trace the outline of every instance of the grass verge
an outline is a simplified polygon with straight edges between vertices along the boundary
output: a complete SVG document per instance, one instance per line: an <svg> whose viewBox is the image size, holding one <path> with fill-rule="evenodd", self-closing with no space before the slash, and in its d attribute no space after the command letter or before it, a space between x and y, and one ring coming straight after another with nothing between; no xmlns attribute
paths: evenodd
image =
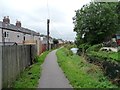
<svg viewBox="0 0 120 90"><path fill-rule="evenodd" d="M39 78L40 80L41 69L40 65L43 63L46 56L50 51L47 51L43 53L38 57L36 58L37 60L37 62L24 70L20 75L20 77L14 82L13 87L14 88L36 88L38 84Z"/></svg>
<svg viewBox="0 0 120 90"><path fill-rule="evenodd" d="M70 83L73 87L77 89L78 88L117 88L117 86L113 85L103 74L102 70L97 66L93 64L91 64L87 62L81 57L77 55L68 55L65 53L70 51L69 50L65 48L61 48L63 49L59 49L57 52L57 56L59 65L61 67L69 81L70 81Z"/></svg>

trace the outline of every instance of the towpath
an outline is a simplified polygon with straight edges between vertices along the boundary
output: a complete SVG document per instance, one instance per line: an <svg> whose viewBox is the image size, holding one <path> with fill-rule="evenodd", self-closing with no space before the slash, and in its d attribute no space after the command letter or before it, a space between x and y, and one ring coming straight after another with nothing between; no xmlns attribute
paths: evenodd
<svg viewBox="0 0 120 90"><path fill-rule="evenodd" d="M58 50L53 50L55 51L50 52L47 56L42 66L42 72L38 87L39 88L72 88L70 84L69 83L69 82L65 76L63 72L59 66L57 62L56 51Z"/></svg>

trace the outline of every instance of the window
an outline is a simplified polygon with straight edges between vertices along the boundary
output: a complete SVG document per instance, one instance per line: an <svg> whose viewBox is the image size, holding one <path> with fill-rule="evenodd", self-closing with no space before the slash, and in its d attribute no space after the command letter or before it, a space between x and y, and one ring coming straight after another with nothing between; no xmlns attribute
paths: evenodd
<svg viewBox="0 0 120 90"><path fill-rule="evenodd" d="M4 37L9 37L9 32L4 32Z"/></svg>
<svg viewBox="0 0 120 90"><path fill-rule="evenodd" d="M19 38L19 35L16 36Z"/></svg>
<svg viewBox="0 0 120 90"><path fill-rule="evenodd" d="M24 37L24 42L25 40L25 35Z"/></svg>
<svg viewBox="0 0 120 90"><path fill-rule="evenodd" d="M7 37L7 33L5 31L4 33L4 37Z"/></svg>

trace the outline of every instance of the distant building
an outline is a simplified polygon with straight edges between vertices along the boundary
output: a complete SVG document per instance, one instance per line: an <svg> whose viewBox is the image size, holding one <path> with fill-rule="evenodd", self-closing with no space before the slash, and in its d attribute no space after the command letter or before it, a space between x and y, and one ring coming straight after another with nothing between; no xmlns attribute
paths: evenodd
<svg viewBox="0 0 120 90"><path fill-rule="evenodd" d="M46 51L47 49L47 35L40 35L42 44L42 52ZM49 49L52 49L53 47L53 39L50 35L49 37Z"/></svg>
<svg viewBox="0 0 120 90"><path fill-rule="evenodd" d="M53 47L53 39L50 35L49 40L49 48L52 49Z"/></svg>
<svg viewBox="0 0 120 90"><path fill-rule="evenodd" d="M40 35L41 39L42 47L42 52L46 51L47 49L47 36L45 35Z"/></svg>
<svg viewBox="0 0 120 90"><path fill-rule="evenodd" d="M61 46L64 44L64 40L60 39L58 39L58 43L60 47Z"/></svg>

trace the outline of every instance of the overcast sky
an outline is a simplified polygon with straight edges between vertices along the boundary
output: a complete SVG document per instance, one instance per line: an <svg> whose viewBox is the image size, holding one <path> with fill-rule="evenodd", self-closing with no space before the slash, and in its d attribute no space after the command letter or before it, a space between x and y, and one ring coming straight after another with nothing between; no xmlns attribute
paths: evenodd
<svg viewBox="0 0 120 90"><path fill-rule="evenodd" d="M13 24L15 24L16 20L17 20L21 21L22 25L22 27L28 28L35 31L40 33L41 34L46 34L46 26L47 18L50 18L50 35L55 38L60 38L66 40L74 40L75 38L76 33L74 32L73 31L73 27L74 27L72 19L75 15L75 10L79 9L85 4L89 3L92 0L0 0L0 20L1 22L4 16L9 16L10 18L10 22Z"/></svg>

